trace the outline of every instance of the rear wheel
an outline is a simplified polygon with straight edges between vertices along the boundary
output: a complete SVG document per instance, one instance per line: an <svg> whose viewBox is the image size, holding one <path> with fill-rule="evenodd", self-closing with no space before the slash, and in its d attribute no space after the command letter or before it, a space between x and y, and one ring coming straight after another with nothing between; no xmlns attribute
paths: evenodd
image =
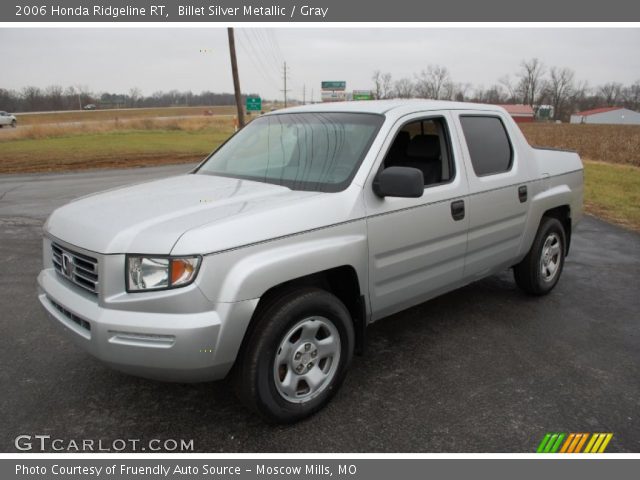
<svg viewBox="0 0 640 480"><path fill-rule="evenodd" d="M344 379L353 355L354 345L354 334L352 320L346 307L337 297L321 289L309 288L290 292L274 300L258 314L255 325L234 373L237 394L244 404L270 421L281 423L295 422L316 412L329 401Z"/></svg>
<svg viewBox="0 0 640 480"><path fill-rule="evenodd" d="M528 254L519 264L514 267L514 275L517 285L527 293L535 295L544 295L550 292L556 285L562 272L566 248L566 237L564 229L560 221L550 217L543 218L532 246Z"/></svg>

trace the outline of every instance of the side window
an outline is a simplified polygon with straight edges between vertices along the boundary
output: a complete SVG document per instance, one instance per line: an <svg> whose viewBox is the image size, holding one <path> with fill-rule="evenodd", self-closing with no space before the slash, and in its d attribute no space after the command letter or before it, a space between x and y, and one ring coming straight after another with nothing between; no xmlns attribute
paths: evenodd
<svg viewBox="0 0 640 480"><path fill-rule="evenodd" d="M455 174L452 152L446 122L444 118L439 117L419 120L405 124L398 132L384 159L384 168L395 166L409 167L421 170L423 174L425 187L446 183L452 180Z"/></svg>
<svg viewBox="0 0 640 480"><path fill-rule="evenodd" d="M474 172L478 176L483 176L501 173L511 170L513 154L511 145L503 123L498 117L469 115L460 117L460 120L468 148Z"/></svg>

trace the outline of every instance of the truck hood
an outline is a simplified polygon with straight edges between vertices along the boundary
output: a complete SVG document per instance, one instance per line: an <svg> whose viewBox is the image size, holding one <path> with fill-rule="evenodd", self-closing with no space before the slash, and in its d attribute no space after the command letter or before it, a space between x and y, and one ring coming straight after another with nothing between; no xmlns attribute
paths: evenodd
<svg viewBox="0 0 640 480"><path fill-rule="evenodd" d="M88 250L105 254L126 253L169 254L181 236L192 229L233 218L255 216L266 210L284 208L288 205L297 205L309 198L325 195L317 192L293 191L285 187L264 183L206 175L188 174L111 190L80 198L54 211L45 224L45 231L54 237ZM263 239L252 223L251 218L247 218L241 239L226 238L223 243L230 244L237 242L244 244ZM211 251L216 250L216 238L211 240Z"/></svg>

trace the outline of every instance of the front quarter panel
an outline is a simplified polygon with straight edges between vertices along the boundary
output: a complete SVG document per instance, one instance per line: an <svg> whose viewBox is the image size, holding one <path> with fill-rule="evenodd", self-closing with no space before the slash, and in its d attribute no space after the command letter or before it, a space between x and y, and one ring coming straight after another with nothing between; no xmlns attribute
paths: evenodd
<svg viewBox="0 0 640 480"><path fill-rule="evenodd" d="M354 268L358 276L361 292L367 292L367 242L365 221L360 219L237 249L205 256L198 284L206 297L215 302L233 302L259 298L269 289L288 281L333 268L348 265Z"/></svg>

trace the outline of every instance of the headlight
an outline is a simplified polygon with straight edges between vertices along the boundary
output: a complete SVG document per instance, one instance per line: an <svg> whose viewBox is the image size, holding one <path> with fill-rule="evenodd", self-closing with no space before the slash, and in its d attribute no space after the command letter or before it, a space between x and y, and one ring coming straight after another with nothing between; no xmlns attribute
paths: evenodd
<svg viewBox="0 0 640 480"><path fill-rule="evenodd" d="M198 256L190 257L165 257L126 256L126 265L127 291L132 292L154 290L160 290L181 287L188 285L195 279L202 258Z"/></svg>

